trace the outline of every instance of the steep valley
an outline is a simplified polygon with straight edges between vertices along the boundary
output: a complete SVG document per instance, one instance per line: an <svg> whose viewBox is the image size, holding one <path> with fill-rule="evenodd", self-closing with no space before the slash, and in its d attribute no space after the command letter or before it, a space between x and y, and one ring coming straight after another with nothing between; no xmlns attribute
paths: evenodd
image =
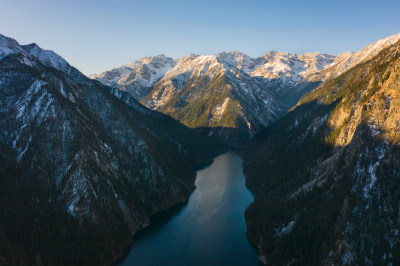
<svg viewBox="0 0 400 266"><path fill-rule="evenodd" d="M257 264L252 247L243 236L244 224L242 213L253 197L243 186L242 160L232 152L216 157L231 148L240 149L247 186L254 194L254 200L245 211L247 238L257 247L259 262L270 265L319 265L323 264L382 265L400 265L400 92L400 33L380 40L355 53L347 52L336 56L318 53L295 54L272 51L254 59L240 52L222 52L215 55L189 55L178 59L162 55L141 58L121 67L87 77L54 52L42 49L36 44L21 45L15 40L0 34L0 261L0 265L111 265L121 258L139 230L149 226L152 216L173 206L189 202L154 239L164 239L166 243L186 241L177 252L191 251L180 259L186 265L190 257L204 258L199 250L207 251L206 242L215 239L210 257L239 264L248 259ZM151 246L173 266L175 259L164 248L164 244L152 241ZM149 255L144 261L157 261L156 254L144 254L149 248L145 239L139 252L131 251L133 258ZM226 256L241 244L247 252L237 252L237 260ZM221 249L215 248L231 237L240 240ZM170 231L183 238L170 239ZM214 157L217 162L206 169L198 170L213 162Z"/></svg>
<svg viewBox="0 0 400 266"><path fill-rule="evenodd" d="M400 41L380 51L375 57L359 64L333 79L329 79L310 93L304 96L290 112L254 140L244 151L244 170L248 185L256 194L255 200L246 211L249 238L258 245L261 262L268 264L370 264L377 265L390 264L397 265L399 261L400 238L398 229L400 225L399 206L399 171L400 167L399 146L399 105Z"/></svg>

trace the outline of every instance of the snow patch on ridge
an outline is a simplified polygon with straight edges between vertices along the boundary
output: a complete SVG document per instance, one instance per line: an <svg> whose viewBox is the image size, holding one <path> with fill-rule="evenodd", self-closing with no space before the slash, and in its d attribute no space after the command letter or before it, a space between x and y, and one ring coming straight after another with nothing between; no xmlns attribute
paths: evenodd
<svg viewBox="0 0 400 266"><path fill-rule="evenodd" d="M216 115L217 117L216 121L220 121L220 120L226 109L228 105L230 98L226 98L222 104L217 106L214 114L214 118Z"/></svg>

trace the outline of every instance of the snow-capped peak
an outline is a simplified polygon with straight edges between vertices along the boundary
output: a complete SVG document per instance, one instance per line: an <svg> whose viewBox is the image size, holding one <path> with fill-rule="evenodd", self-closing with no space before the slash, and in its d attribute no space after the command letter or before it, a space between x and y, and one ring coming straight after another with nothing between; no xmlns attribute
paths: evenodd
<svg viewBox="0 0 400 266"><path fill-rule="evenodd" d="M132 71L127 75L118 81L118 85L124 86L136 81L140 83L142 86L149 87L151 86L165 74L171 68L176 65L175 59L167 57L162 54L154 57L143 57L138 60L131 63L125 66L132 68Z"/></svg>
<svg viewBox="0 0 400 266"><path fill-rule="evenodd" d="M89 75L89 78L96 79L105 84L110 86L119 87L123 87L137 80L142 86L148 87L153 85L155 81L162 77L169 69L176 65L176 59L168 57L163 54L161 54L153 57L143 57L139 59L118 68L115 68L109 71L106 71L100 74L93 74Z"/></svg>
<svg viewBox="0 0 400 266"><path fill-rule="evenodd" d="M11 54L19 53L24 51L20 46L18 42L17 41L13 39L0 34L0 60L1 60L5 57Z"/></svg>
<svg viewBox="0 0 400 266"><path fill-rule="evenodd" d="M334 62L335 56L331 55L322 54L318 52L306 53L300 55L283 52L271 51L258 59L259 64L256 69L250 72L250 75L270 79L280 78L284 83L295 83L305 79L319 71L328 65L332 64Z"/></svg>
<svg viewBox="0 0 400 266"><path fill-rule="evenodd" d="M55 68L62 71L67 71L70 67L66 60L65 60L60 56L51 50L45 50L41 48L37 45L37 44L34 43L26 45L22 45L23 49L31 55L37 58L40 62L46 66Z"/></svg>
<svg viewBox="0 0 400 266"><path fill-rule="evenodd" d="M64 72L69 70L71 67L62 57L58 55L54 52L50 50L44 50L34 43L26 45L20 45L17 41L13 39L0 34L0 60L7 56L11 54L24 54L24 63L30 65L35 64L33 57L40 61L44 65L48 67L53 67Z"/></svg>
<svg viewBox="0 0 400 266"><path fill-rule="evenodd" d="M325 80L329 78L337 76L343 73L347 70L361 63L374 57L381 51L389 46L394 44L400 40L400 33L393 35L388 37L377 41L377 42L371 44L355 53L347 52L343 53L338 56L333 64L324 70L318 78L322 80Z"/></svg>
<svg viewBox="0 0 400 266"><path fill-rule="evenodd" d="M366 59L367 57L370 58L374 56L379 52L385 48L395 43L400 40L400 33L399 33L397 34L396 34L380 40L374 43L369 45L363 49L355 53L353 61L356 62L360 62Z"/></svg>

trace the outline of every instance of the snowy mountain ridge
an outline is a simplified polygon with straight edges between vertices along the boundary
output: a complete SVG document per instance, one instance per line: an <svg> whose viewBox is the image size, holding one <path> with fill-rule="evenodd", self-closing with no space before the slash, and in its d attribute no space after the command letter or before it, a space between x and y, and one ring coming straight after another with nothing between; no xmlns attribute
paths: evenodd
<svg viewBox="0 0 400 266"><path fill-rule="evenodd" d="M341 54L337 56L333 64L327 67L315 75L310 79L315 80L322 80L324 81L330 78L333 78L341 74L355 66L359 64L376 56L379 52L388 47L396 43L400 38L400 33L393 35L375 42L356 52L346 52Z"/></svg>
<svg viewBox="0 0 400 266"><path fill-rule="evenodd" d="M174 66L181 60L185 61L189 58L193 59L200 56L210 56L216 58L218 62L240 69L247 73L253 77L260 77L266 79L282 79L285 83L294 84L300 81L317 80L321 79L325 80L331 77L336 76L356 65L374 56L383 49L393 44L400 39L400 33L380 40L368 46L357 52L345 52L337 56L315 52L304 53L299 55L285 52L269 51L264 55L259 57L253 58L239 51L221 52L215 55L196 55L192 54L181 58L171 58L164 55L160 55L152 57L143 57L128 64L99 74L90 74L89 78L98 80L106 85L123 87L129 83L138 82L145 86L151 86L165 74L169 71L175 71ZM141 70L145 78L141 78L136 69L142 68L146 65L150 70ZM133 77L129 77L132 71L135 73Z"/></svg>
<svg viewBox="0 0 400 266"><path fill-rule="evenodd" d="M13 39L0 34L0 60L7 56L11 54L17 54L22 53L24 56L25 63L35 64L35 60L31 60L31 56L37 59L44 65L48 67L52 67L58 70L66 72L70 70L71 68L67 61L53 51L40 48L37 44L34 43L26 45L19 45L19 43Z"/></svg>
<svg viewBox="0 0 400 266"><path fill-rule="evenodd" d="M69 70L71 67L67 61L63 58L51 50L45 50L41 48L37 45L37 44L34 43L27 45L22 45L25 51L26 51L31 55L39 59L41 63L45 64L44 65L53 67L57 69L65 72Z"/></svg>
<svg viewBox="0 0 400 266"><path fill-rule="evenodd" d="M26 55L26 51L21 47L19 45L17 41L13 39L0 34L0 60L7 56L11 54L21 53L25 53Z"/></svg>
<svg viewBox="0 0 400 266"><path fill-rule="evenodd" d="M89 78L97 80L106 85L128 92L138 100L144 97L149 91L151 87L157 81L169 70L176 65L176 59L170 58L162 54L154 57L143 57L139 59L118 68L115 68L109 71L106 71L98 75L96 74L89 75Z"/></svg>
<svg viewBox="0 0 400 266"><path fill-rule="evenodd" d="M253 58L243 53L236 51L222 52L215 55L196 55L192 54L178 59L174 58L170 58L163 55L152 57L145 57L123 66L98 74L92 74L88 76L92 79L95 79L107 85L114 86L120 86L122 87L130 82L138 81L143 85L148 86L152 85L165 74L170 71L175 72L182 69L173 69L179 61L187 62L189 58L193 60L198 57L202 59L213 57L219 63L223 64L228 68L234 67L240 69L245 72L254 77L259 77L271 79L280 78L284 79L290 83L294 83L323 69L334 62L335 56L331 55L322 54L318 52L310 53L305 53L301 55L272 51L268 52L264 56ZM142 71L145 76L147 72L142 70L142 68L147 65L152 73L146 80L149 82L145 83L140 79L136 80L130 76L138 77L138 69ZM197 60L192 64L188 64L188 67L193 67Z"/></svg>

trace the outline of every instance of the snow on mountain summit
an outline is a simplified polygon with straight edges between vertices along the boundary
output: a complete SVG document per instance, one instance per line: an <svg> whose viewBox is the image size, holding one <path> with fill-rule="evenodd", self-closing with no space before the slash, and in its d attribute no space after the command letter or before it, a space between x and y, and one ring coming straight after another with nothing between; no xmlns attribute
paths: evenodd
<svg viewBox="0 0 400 266"><path fill-rule="evenodd" d="M26 45L20 45L17 41L13 39L0 34L0 60L11 54L16 54L20 53L24 55L23 57L24 63L29 65L36 64L35 60L31 60L33 57L40 61L43 65L49 67L53 67L60 71L68 72L72 67L60 56L54 52L50 50L44 50L34 43Z"/></svg>
<svg viewBox="0 0 400 266"><path fill-rule="evenodd" d="M136 81L147 87L151 86L159 79L170 69L176 64L176 60L172 58L167 57L163 54L153 57L143 57L138 60L126 65L134 70L129 74L117 82L121 85L127 85L132 82ZM134 71L137 69L139 71Z"/></svg>
<svg viewBox="0 0 400 266"><path fill-rule="evenodd" d="M39 47L36 43L26 45L22 45L25 51L26 51L31 55L39 59L44 65L53 67L59 70L63 71L67 71L70 67L66 60L51 50L45 50Z"/></svg>
<svg viewBox="0 0 400 266"><path fill-rule="evenodd" d="M250 73L253 76L272 79L280 78L290 83L295 83L319 71L334 62L335 56L331 55L322 54L318 52L310 53L305 53L300 55L294 54L272 51L261 57L265 61L259 67Z"/></svg>
<svg viewBox="0 0 400 266"><path fill-rule="evenodd" d="M126 91L139 100L146 95L153 84L157 81L171 68L176 65L176 59L167 57L163 54L152 57L143 57L139 59L118 68L115 68L109 71L106 71L100 74L95 74L89 75L89 78L97 80L106 85Z"/></svg>
<svg viewBox="0 0 400 266"><path fill-rule="evenodd" d="M378 54L379 52L395 43L400 40L400 33L393 35L375 42L356 52L346 52L341 54L337 56L335 62L330 66L323 70L314 77L314 79L321 80L326 80L330 78L335 77L343 73L347 70L359 64L360 63L370 59Z"/></svg>
<svg viewBox="0 0 400 266"><path fill-rule="evenodd" d="M107 85L121 89L126 91L133 95L136 99L141 100L150 90L153 85L165 75L174 75L174 73L183 72L188 73L197 67L196 65L204 62L204 60L223 65L225 69L235 68L243 71L253 77L260 77L266 79L284 79L284 83L294 84L305 78L314 74L334 62L335 56L318 53L307 53L300 55L271 51L261 57L253 58L241 52L235 51L229 52L221 52L215 55L197 55L191 54L178 59L169 58L164 55L160 55L153 57L143 57L128 64L99 74L93 74L88 77L95 79Z"/></svg>
<svg viewBox="0 0 400 266"><path fill-rule="evenodd" d="M13 39L0 34L0 60L9 55L10 54L12 54L25 51L19 46L19 45L17 41Z"/></svg>

